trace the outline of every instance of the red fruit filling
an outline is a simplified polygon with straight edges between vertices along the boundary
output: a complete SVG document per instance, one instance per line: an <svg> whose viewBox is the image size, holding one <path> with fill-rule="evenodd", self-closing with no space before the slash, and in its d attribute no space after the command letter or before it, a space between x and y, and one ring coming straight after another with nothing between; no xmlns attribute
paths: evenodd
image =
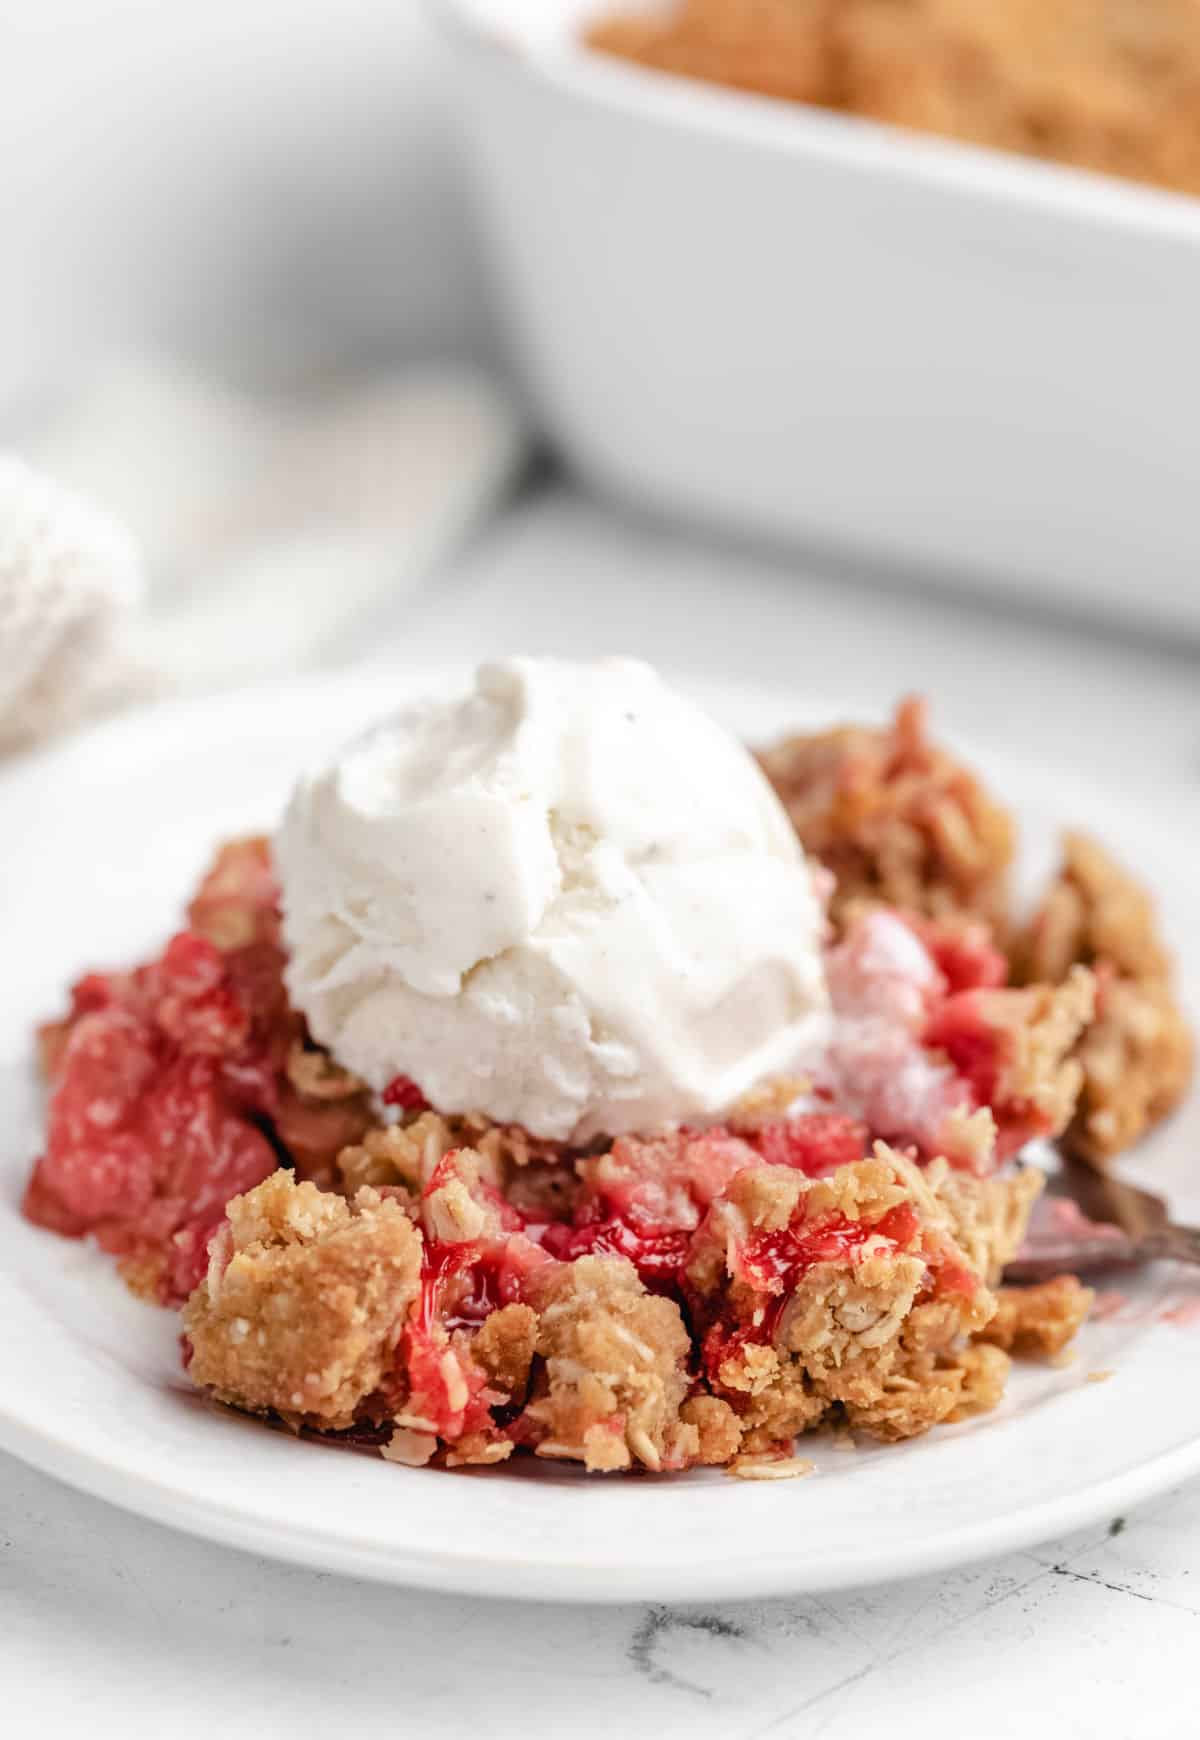
<svg viewBox="0 0 1200 1740"><path fill-rule="evenodd" d="M927 1047L944 1052L968 1088L973 1105L990 1107L996 1122L995 1164L1012 1158L1028 1141L1048 1133L1053 1127L1052 1118L1029 1098L1003 1093L1003 1075L1009 1064L1014 1041L1011 1033L991 1022L981 1004L981 992L967 990L947 999L931 1020L923 1037Z"/></svg>
<svg viewBox="0 0 1200 1740"><path fill-rule="evenodd" d="M402 1074L394 1077L385 1088L382 1095L382 1100L385 1105L408 1111L421 1111L429 1108L429 1103L415 1082L408 1076Z"/></svg>
<svg viewBox="0 0 1200 1740"><path fill-rule="evenodd" d="M769 1164L785 1166L811 1177L819 1177L862 1159L868 1150L870 1135L866 1126L858 1120L836 1113L814 1113L771 1122L750 1138L763 1160Z"/></svg>
<svg viewBox="0 0 1200 1740"><path fill-rule="evenodd" d="M531 1241L519 1237L455 1242L427 1242L422 1265L421 1292L413 1320L424 1331L439 1323L448 1330L477 1328L491 1312L521 1300L523 1287L529 1274L549 1260Z"/></svg>
<svg viewBox="0 0 1200 1740"><path fill-rule="evenodd" d="M128 975L88 975L76 988L69 1025L58 1052L45 1151L35 1166L23 1205L29 1219L71 1237L93 1232L102 1247L121 1257L137 1288L172 1303L185 1298L203 1271L207 1242L230 1197L258 1184L278 1163L261 1125L275 1106L280 1012L287 1013L280 977L282 957L272 945L253 944L236 956L222 956L212 943L191 932L174 937L159 960Z"/></svg>

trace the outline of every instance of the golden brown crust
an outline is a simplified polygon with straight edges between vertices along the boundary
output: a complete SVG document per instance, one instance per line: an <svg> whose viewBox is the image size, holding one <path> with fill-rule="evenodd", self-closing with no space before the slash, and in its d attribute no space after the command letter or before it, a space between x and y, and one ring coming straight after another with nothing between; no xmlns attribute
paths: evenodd
<svg viewBox="0 0 1200 1740"><path fill-rule="evenodd" d="M678 1308L671 1300L647 1293L631 1264L622 1259L587 1256L535 1273L529 1296L538 1314L536 1350L539 1362L534 1398L524 1416L536 1428L536 1454L580 1460L588 1470L606 1472L638 1465L655 1471L694 1460L699 1446L698 1426L682 1424L679 1413L690 1386L686 1368L691 1343Z"/></svg>
<svg viewBox="0 0 1200 1740"><path fill-rule="evenodd" d="M1067 1126L1075 1110L1083 1080L1083 1069L1072 1051L1094 1015L1096 1000L1094 977L1085 967L1074 965L1061 985L1037 984L1022 989L1006 988L976 992L978 1009L986 1024L1004 1038L1000 1069L990 1097L996 1105L1018 1105L1030 1108L1046 1136L1058 1136Z"/></svg>
<svg viewBox="0 0 1200 1740"><path fill-rule="evenodd" d="M956 1420L992 1410L1002 1400L1011 1367L1011 1360L1006 1351L978 1337L956 1355L956 1365L962 1374L958 1403L951 1418Z"/></svg>
<svg viewBox="0 0 1200 1740"><path fill-rule="evenodd" d="M1061 983L1074 963L1092 965L1105 960L1119 976L1147 981L1169 978L1171 959L1160 937L1154 904L1144 887L1095 840L1080 831L1067 831L1062 838L1062 863L1036 914L1015 939L1011 953L1014 976L1020 983Z"/></svg>
<svg viewBox="0 0 1200 1740"><path fill-rule="evenodd" d="M952 1362L942 1362L934 1354L900 1358L885 1372L873 1394L845 1404L845 1415L849 1426L885 1442L897 1442L919 1435L951 1417L959 1405L963 1383L963 1368Z"/></svg>
<svg viewBox="0 0 1200 1740"><path fill-rule="evenodd" d="M997 1298L997 1310L991 1321L980 1333L979 1340L1020 1357L1053 1358L1064 1351L1090 1313L1095 1297L1094 1291L1082 1285L1075 1276L1064 1275L1029 1288L1000 1288Z"/></svg>
<svg viewBox="0 0 1200 1740"><path fill-rule="evenodd" d="M901 704L888 728L845 726L831 731L792 737L759 754L761 765L786 808L805 850L831 871L837 883L830 910L838 923L864 903L887 905L936 918L966 915L983 918L999 930L1006 918L1008 877L1015 839L1011 818L964 765L929 740L924 703L911 699Z"/></svg>
<svg viewBox="0 0 1200 1740"><path fill-rule="evenodd" d="M189 927L224 952L233 952L260 941L277 939L278 919L275 903L275 879L269 838L260 835L243 837L225 842L219 849L188 909Z"/></svg>
<svg viewBox="0 0 1200 1740"><path fill-rule="evenodd" d="M350 1203L279 1170L255 1189L229 1203L227 1229L214 1245L208 1273L184 1309L184 1328L192 1347L189 1371L193 1381L227 1402L254 1412L273 1412L293 1424L333 1429L351 1426L364 1399L377 1389L389 1365L407 1312L417 1292L421 1258L421 1237L400 1207L365 1189Z"/></svg>
<svg viewBox="0 0 1200 1740"><path fill-rule="evenodd" d="M1154 904L1142 886L1093 839L1077 832L1065 835L1063 863L1036 913L1013 943L1013 965L1018 978L1060 982L1082 962L1096 971L1096 1012L1075 1049L1082 1083L1077 1108L1064 1136L1065 1146L1082 1158L1101 1166L1131 1145L1178 1104L1187 1090L1193 1070L1193 1036L1171 988L1171 958L1160 936Z"/></svg>
<svg viewBox="0 0 1200 1740"><path fill-rule="evenodd" d="M396 1123L376 1126L359 1137L336 1158L342 1187L349 1195L366 1183L374 1187L399 1186L416 1191L422 1189L443 1156L452 1149L469 1147L479 1156L484 1175L495 1188L519 1191L519 1175L527 1169L533 1176L524 1186L531 1199L544 1187L542 1172L560 1165L563 1153L562 1145L538 1140L517 1127L497 1125L479 1115L447 1116L427 1110Z"/></svg>
<svg viewBox="0 0 1200 1740"><path fill-rule="evenodd" d="M537 1348L538 1322L536 1313L527 1304L513 1303L492 1312L484 1321L471 1344L472 1357L486 1375L490 1387L502 1393L510 1401L523 1401L528 1387L532 1362Z"/></svg>
<svg viewBox="0 0 1200 1740"><path fill-rule="evenodd" d="M731 1401L742 1421L744 1452L776 1449L840 1408L852 1425L886 1438L914 1435L947 1416L959 1404L962 1385L955 1356L990 1318L995 1299L956 1236L956 1222L970 1223L974 1246L987 1261L995 1261L1033 1199L1030 1187L1020 1186L1013 1202L1003 1202L998 1188L989 1198L980 1180L964 1180L945 1201L937 1192L950 1174L943 1161L928 1174L880 1143L871 1159L841 1168L829 1177L814 1181L781 1168L762 1166L737 1173L697 1234L687 1271L699 1323L712 1325L704 1344L710 1379ZM802 1249L810 1236L814 1254L781 1294L770 1290L787 1252ZM848 1229L850 1255L825 1257L820 1232L831 1225Z"/></svg>
<svg viewBox="0 0 1200 1740"><path fill-rule="evenodd" d="M335 1188L339 1181L336 1161L347 1145L362 1141L375 1120L367 1094L363 1092L335 1095L328 1093L310 1095L298 1089L288 1080L279 1084L278 1103L274 1118L275 1134L292 1161L299 1177L313 1182L323 1189Z"/></svg>

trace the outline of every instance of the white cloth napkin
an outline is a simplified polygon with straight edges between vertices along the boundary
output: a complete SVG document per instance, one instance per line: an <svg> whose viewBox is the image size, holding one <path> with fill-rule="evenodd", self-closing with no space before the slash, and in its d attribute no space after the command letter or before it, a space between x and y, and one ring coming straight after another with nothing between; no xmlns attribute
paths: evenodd
<svg viewBox="0 0 1200 1740"><path fill-rule="evenodd" d="M120 626L144 596L144 576L135 544L117 521L11 455L0 454L0 753L17 748L146 691L148 676L122 643Z"/></svg>
<svg viewBox="0 0 1200 1740"><path fill-rule="evenodd" d="M528 447L513 407L488 379L465 368L439 369L283 399L239 395L165 366L141 363L109 372L16 453L0 454L0 752L22 746L135 697L162 690L208 688L336 659L354 623L381 600L415 592L497 504L518 474Z"/></svg>

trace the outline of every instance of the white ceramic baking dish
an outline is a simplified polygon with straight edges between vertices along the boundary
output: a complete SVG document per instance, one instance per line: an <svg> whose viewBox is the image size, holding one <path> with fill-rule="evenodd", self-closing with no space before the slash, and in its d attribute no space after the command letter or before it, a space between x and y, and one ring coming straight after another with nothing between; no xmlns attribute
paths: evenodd
<svg viewBox="0 0 1200 1740"><path fill-rule="evenodd" d="M582 49L578 31L600 0L437 0L449 28L470 161L520 368L545 427L582 472L605 489L653 508L956 581L1018 590L1200 632L1200 201L628 67Z"/></svg>

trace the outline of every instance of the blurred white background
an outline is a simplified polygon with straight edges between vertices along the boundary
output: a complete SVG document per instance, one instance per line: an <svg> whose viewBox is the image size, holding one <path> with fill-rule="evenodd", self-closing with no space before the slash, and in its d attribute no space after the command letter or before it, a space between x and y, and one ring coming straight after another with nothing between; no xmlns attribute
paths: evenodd
<svg viewBox="0 0 1200 1740"><path fill-rule="evenodd" d="M23 414L28 405L77 382L83 369L112 355L155 348L234 372L272 375L327 366L352 367L413 352L479 351L488 321L455 177L436 34L417 0L291 0L0 0L0 207L5 222L0 291L0 413Z"/></svg>

